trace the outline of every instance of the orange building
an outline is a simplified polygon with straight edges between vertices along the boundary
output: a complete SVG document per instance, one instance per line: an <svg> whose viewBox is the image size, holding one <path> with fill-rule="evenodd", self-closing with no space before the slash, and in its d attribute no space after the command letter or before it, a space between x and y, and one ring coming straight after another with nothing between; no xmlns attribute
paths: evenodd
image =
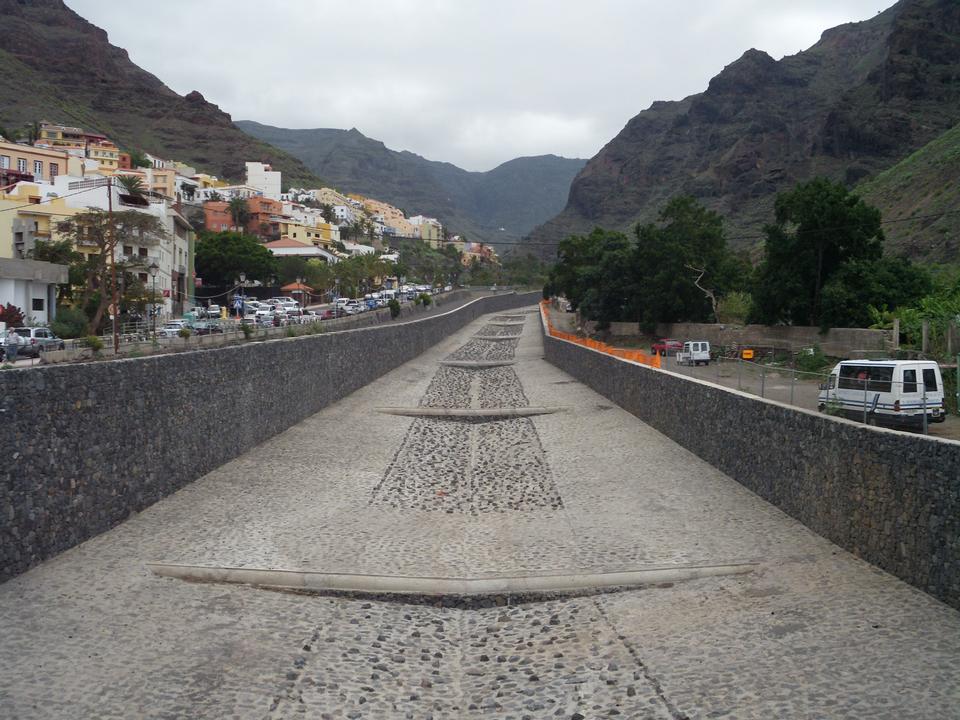
<svg viewBox="0 0 960 720"><path fill-rule="evenodd" d="M270 238L279 237L279 227L276 219L282 212L282 202L264 197L253 197L247 199L248 219L243 230L248 234L257 236L261 238ZM205 201L204 206L205 226L207 230L217 232L233 230L234 226L228 203L224 201Z"/></svg>

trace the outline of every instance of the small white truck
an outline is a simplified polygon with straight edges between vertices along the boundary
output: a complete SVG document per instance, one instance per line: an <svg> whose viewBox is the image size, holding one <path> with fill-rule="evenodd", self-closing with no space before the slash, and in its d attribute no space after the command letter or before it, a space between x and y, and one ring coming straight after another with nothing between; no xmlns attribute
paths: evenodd
<svg viewBox="0 0 960 720"><path fill-rule="evenodd" d="M692 366L701 365L709 365L711 357L710 352L710 343L707 341L687 341L683 343L683 348L676 353L677 363Z"/></svg>

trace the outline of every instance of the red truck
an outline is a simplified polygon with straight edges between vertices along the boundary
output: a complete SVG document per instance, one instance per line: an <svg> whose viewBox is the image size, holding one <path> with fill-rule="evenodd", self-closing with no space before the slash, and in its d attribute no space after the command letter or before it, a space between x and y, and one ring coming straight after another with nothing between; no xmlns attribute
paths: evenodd
<svg viewBox="0 0 960 720"><path fill-rule="evenodd" d="M665 357L668 354L675 354L683 349L683 342L674 339L662 338L652 344L651 348L651 352Z"/></svg>

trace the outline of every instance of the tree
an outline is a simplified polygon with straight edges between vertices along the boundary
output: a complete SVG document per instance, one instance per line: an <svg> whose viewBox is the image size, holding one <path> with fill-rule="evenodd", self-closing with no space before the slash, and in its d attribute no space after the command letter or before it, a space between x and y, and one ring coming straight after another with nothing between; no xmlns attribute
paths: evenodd
<svg viewBox="0 0 960 720"><path fill-rule="evenodd" d="M74 268L84 262L84 255L75 250L73 243L68 239L62 239L46 241L37 239L34 247L26 255L30 259L68 266L71 274L68 283L59 285L57 289L57 303L60 304L72 295L71 283L74 278L80 279L74 274Z"/></svg>
<svg viewBox="0 0 960 720"><path fill-rule="evenodd" d="M116 175L115 178L118 184L125 190L126 194L138 197L142 197L146 190L142 178L135 175Z"/></svg>
<svg viewBox="0 0 960 720"><path fill-rule="evenodd" d="M85 247L93 250L82 265L84 280L79 306L87 311L90 318L90 329L94 334L100 327L115 291L120 295L119 283L127 266L118 262L115 273L113 263L117 248L126 245L154 246L167 236L163 226L155 216L140 212L132 211L111 212L92 210L71 217L60 224L59 229L62 238L77 247ZM115 289L113 283L116 274L118 284Z"/></svg>
<svg viewBox="0 0 960 720"><path fill-rule="evenodd" d="M775 223L765 228L766 240L763 259L757 271L754 285L752 319L766 324L787 323L803 325L819 325L821 316L823 288L842 265L849 261L877 259L882 255L883 237L880 212L849 192L841 183L824 178L817 178L799 185L792 191L779 194L775 202Z"/></svg>
<svg viewBox="0 0 960 720"><path fill-rule="evenodd" d="M0 322L5 323L9 327L18 327L22 326L24 319L24 314L19 307L13 305L8 303L4 306L0 306Z"/></svg>
<svg viewBox="0 0 960 720"><path fill-rule="evenodd" d="M933 291L931 275L924 269L914 265L906 258L883 257L878 259L856 260L848 261L835 271L823 290L820 323L822 329L833 327L866 327L871 325L876 314L915 304Z"/></svg>
<svg viewBox="0 0 960 720"><path fill-rule="evenodd" d="M217 285L231 285L238 279L241 272L245 273L247 279L266 282L277 273L277 262L275 256L254 237L237 232L202 232L196 247L195 263L197 275L210 283Z"/></svg>
<svg viewBox="0 0 960 720"><path fill-rule="evenodd" d="M231 216L233 222L233 226L236 231L242 232L250 218L250 213L248 208L248 204L246 199L238 196L234 196L229 200L227 209Z"/></svg>
<svg viewBox="0 0 960 720"><path fill-rule="evenodd" d="M209 193L206 199L211 202L222 202L224 199L222 195L218 192L214 190Z"/></svg>
<svg viewBox="0 0 960 720"><path fill-rule="evenodd" d="M136 149L131 149L127 151L130 156L131 162L131 166L134 168L146 168L151 167L152 164L143 151Z"/></svg>

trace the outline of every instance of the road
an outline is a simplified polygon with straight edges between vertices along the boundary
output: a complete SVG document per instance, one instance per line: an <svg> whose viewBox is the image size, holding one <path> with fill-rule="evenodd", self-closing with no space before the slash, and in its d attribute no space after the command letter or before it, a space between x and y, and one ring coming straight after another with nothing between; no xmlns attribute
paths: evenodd
<svg viewBox="0 0 960 720"><path fill-rule="evenodd" d="M960 705L960 613L833 546L657 432L542 360L540 333L533 307L521 327L479 320L415 360L257 447L112 530L0 586L0 718L514 718L931 718L950 717ZM233 567L456 578L756 563L751 573L654 584L631 591L504 605L453 607L284 592L242 585L195 583L150 574L146 561ZM563 408L537 417L480 421L386 415L376 410L383 405L414 409ZM512 360L516 365L480 369L440 366L440 361ZM473 335L509 335L523 329L519 340L474 340Z"/></svg>

